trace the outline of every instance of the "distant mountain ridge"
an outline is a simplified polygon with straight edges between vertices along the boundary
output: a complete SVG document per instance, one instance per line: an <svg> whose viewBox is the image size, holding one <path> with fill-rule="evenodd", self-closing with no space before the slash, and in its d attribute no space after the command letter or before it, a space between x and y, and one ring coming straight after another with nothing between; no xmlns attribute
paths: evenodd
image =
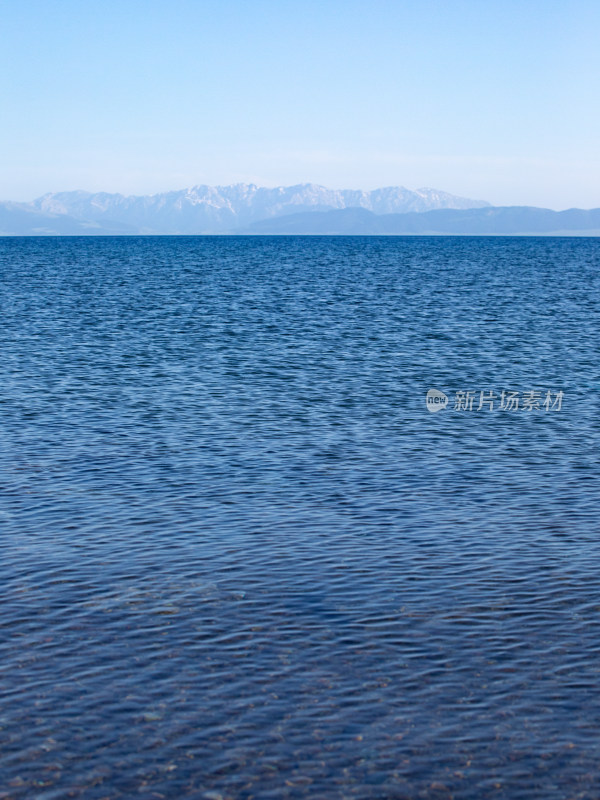
<svg viewBox="0 0 600 800"><path fill-rule="evenodd" d="M600 235L600 209L555 211L549 209L517 206L493 207L487 203L458 197L432 189L409 190L402 187L389 187L366 192L355 190L332 190L313 184L266 189L248 183L222 187L198 186L189 189L147 196L124 196L119 194L78 192L51 193L28 203L0 202L0 235L196 235L200 234L355 235Z"/></svg>
<svg viewBox="0 0 600 800"><path fill-rule="evenodd" d="M57 236L90 235L129 235L139 233L136 229L118 222L108 222L104 224L96 222L78 219L65 214L38 211L29 204L22 203L0 202L0 236L27 236L36 235L40 236L51 235Z"/></svg>
<svg viewBox="0 0 600 800"><path fill-rule="evenodd" d="M600 208L591 210L571 209L559 212L544 208L512 206L504 207L462 209L438 209L421 213L413 213L376 215L365 209L356 208L308 214L295 214L256 223L243 232L252 234L321 235L544 235L552 234L583 235L600 235Z"/></svg>
<svg viewBox="0 0 600 800"><path fill-rule="evenodd" d="M262 188L250 183L213 187L204 185L181 190L145 196L126 196L118 194L77 191L47 194L29 203L0 203L0 233L47 233L55 227L57 233L64 233L65 226L72 225L73 233L81 233L81 223L89 227L88 233L110 231L145 234L183 234L228 233L259 221L301 212L319 212L357 207L379 214L415 212L421 213L434 209L449 208L460 209L486 207L489 203L455 196L438 190L425 188L414 191L401 187L387 187L371 191L351 190L335 190L311 183L285 187ZM42 215L38 217L23 217L23 213ZM26 231L28 218L33 225Z"/></svg>

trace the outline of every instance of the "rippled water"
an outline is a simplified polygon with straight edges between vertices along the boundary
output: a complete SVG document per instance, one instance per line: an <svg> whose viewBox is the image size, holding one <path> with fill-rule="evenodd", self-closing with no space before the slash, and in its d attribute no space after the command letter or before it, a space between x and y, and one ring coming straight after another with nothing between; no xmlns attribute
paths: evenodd
<svg viewBox="0 0 600 800"><path fill-rule="evenodd" d="M596 239L474 238L4 238L0 243L2 290L0 401L2 502L0 792L3 799L222 798L596 798L600 792L600 421L600 243ZM561 410L452 411L456 391L504 390L565 392ZM433 386L451 397L447 410L429 414L424 395Z"/></svg>

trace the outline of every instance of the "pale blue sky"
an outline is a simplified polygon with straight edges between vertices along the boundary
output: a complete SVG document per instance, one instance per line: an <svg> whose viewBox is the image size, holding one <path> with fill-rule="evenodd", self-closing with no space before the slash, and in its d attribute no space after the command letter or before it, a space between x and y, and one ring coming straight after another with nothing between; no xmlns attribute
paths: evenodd
<svg viewBox="0 0 600 800"><path fill-rule="evenodd" d="M309 0L117 0L0 0L0 154L0 200L28 200L45 192L75 189L151 193L203 183L252 182L268 186L314 181L333 188L371 188L398 184L413 188L428 186L500 204L528 204L556 208L600 206L600 2L596 0Z"/></svg>

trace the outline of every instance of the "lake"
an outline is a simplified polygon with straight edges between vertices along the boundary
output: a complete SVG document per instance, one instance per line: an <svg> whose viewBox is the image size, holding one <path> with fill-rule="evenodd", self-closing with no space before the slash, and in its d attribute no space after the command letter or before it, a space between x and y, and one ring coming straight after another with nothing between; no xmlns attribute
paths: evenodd
<svg viewBox="0 0 600 800"><path fill-rule="evenodd" d="M0 799L159 798L222 800L460 798L505 800L595 798L600 792L600 240L591 238L347 237L36 237L0 239L1 314L0 433L1 640ZM440 398L433 414L425 396L432 388Z"/></svg>

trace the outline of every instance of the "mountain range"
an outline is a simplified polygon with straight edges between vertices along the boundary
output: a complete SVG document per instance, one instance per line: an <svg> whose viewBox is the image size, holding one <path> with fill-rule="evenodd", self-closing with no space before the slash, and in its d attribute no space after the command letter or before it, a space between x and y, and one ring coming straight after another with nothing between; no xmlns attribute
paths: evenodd
<svg viewBox="0 0 600 800"><path fill-rule="evenodd" d="M379 214L418 212L447 208L462 209L488 206L485 202L459 197L433 189L410 190L403 187L388 187L371 191L349 190L333 190L313 184L302 184L288 187L262 188L252 184L239 184L230 186L196 186L188 189L146 196L126 196L117 194L76 191L47 194L29 203L0 203L0 233L9 234L141 234L199 234L232 233L260 221L303 212L323 212L357 207Z"/></svg>
<svg viewBox="0 0 600 800"><path fill-rule="evenodd" d="M461 209L440 209L419 213L390 214L376 215L364 209L355 208L326 212L292 214L279 218L256 223L244 232L254 234L319 235L582 235L595 236L600 235L600 208L591 210L571 209L559 212L544 208L512 206L504 207Z"/></svg>
<svg viewBox="0 0 600 800"><path fill-rule="evenodd" d="M459 197L433 189L410 190L403 187L388 187L371 191L333 190L314 184L302 184L290 187L262 188L252 184L238 184L229 186L197 186L179 191L143 196L78 191L50 193L28 203L0 202L0 235L195 235L199 234L368 235L600 235L600 209L571 209L559 212L541 208L516 206L494 207L485 202Z"/></svg>

